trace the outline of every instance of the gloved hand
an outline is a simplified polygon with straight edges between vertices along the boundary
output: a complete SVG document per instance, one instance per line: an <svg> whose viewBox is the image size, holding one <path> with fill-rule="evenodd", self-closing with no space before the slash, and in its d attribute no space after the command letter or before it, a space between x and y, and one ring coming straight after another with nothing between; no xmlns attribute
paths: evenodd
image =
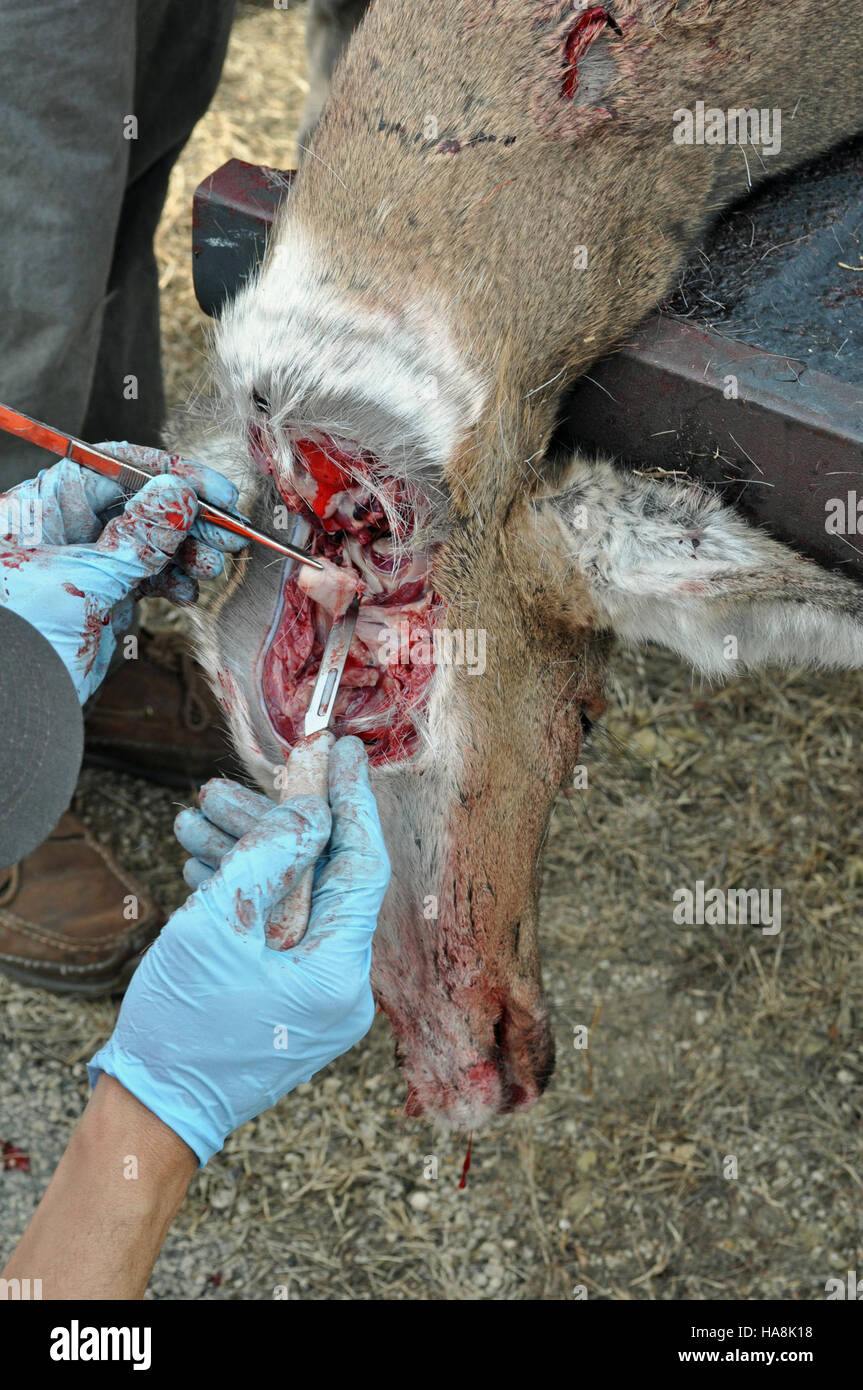
<svg viewBox="0 0 863 1390"><path fill-rule="evenodd" d="M213 876L224 858L235 846L238 840L255 828L263 817L271 811L274 803L270 798L232 780L215 778L203 785L199 792L200 809L185 808L175 817L174 832L179 842L191 857L184 864L183 877L190 888L196 889Z"/></svg>
<svg viewBox="0 0 863 1390"><path fill-rule="evenodd" d="M362 1038L375 1015L369 977L373 933L389 879L389 865L362 743L351 737L336 741L330 759L329 809L319 797L303 796L253 815L250 830L226 852L219 866L172 917L133 975L112 1037L88 1064L91 1085L102 1070L113 1076L192 1147L202 1165L221 1148L228 1133L280 1099ZM264 943L268 916L305 870L316 862L310 924L302 943L288 951L274 951Z"/></svg>
<svg viewBox="0 0 863 1390"><path fill-rule="evenodd" d="M166 469L126 503L123 513L105 524L105 511L124 499L118 485L65 459L0 497L0 601L39 629L65 662L83 704L103 680L118 637L131 623L133 601L145 593L158 594L184 604L196 600L198 578L216 577L224 566L224 551L240 549L245 540L215 526L195 521L199 495L217 506L233 507L237 499L236 487L213 469L153 450L128 445L102 444L98 447L127 462ZM22 517L32 523L21 528Z"/></svg>

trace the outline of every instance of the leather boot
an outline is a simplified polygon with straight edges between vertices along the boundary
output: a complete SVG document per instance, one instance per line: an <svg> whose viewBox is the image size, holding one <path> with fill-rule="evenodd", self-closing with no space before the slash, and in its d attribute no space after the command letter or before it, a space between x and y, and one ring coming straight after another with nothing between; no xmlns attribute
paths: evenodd
<svg viewBox="0 0 863 1390"><path fill-rule="evenodd" d="M72 812L66 812L51 836L35 851L10 869L0 870L0 970L20 982L60 993L77 993L88 998L123 990L144 948L156 937L165 918L139 883L118 866L104 848L95 841Z"/></svg>
<svg viewBox="0 0 863 1390"><path fill-rule="evenodd" d="M212 777L243 775L229 745L220 707L210 691L201 670L190 651L188 638L180 632L139 630L137 659L120 660L85 713L85 762L173 786L186 786L189 782L200 783Z"/></svg>

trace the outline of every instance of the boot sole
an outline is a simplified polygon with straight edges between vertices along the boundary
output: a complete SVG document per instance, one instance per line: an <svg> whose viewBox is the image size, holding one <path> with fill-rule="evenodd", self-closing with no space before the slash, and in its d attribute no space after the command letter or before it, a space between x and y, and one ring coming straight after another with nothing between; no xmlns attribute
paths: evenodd
<svg viewBox="0 0 863 1390"><path fill-rule="evenodd" d="M78 981L62 978L49 977L39 972L16 966L0 959L0 972L23 986L39 988L51 993L76 996L87 999L93 999L124 992L144 953L143 949L121 965L114 974L102 981Z"/></svg>

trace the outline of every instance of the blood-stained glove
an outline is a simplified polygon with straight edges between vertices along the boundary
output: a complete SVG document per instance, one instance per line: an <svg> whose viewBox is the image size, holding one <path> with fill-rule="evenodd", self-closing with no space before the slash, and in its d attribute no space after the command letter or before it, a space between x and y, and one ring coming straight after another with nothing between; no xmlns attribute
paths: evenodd
<svg viewBox="0 0 863 1390"><path fill-rule="evenodd" d="M213 876L227 853L234 848L238 840L254 828L272 808L274 802L268 797L232 780L216 778L205 783L199 793L200 810L185 807L176 817L174 827L176 837L190 856L183 868L183 876L190 888L196 889Z"/></svg>
<svg viewBox="0 0 863 1390"><path fill-rule="evenodd" d="M389 879L389 865L362 744L351 736L335 742L329 764L329 807L319 797L301 796L276 807L261 797L241 838L219 855L209 840L206 853L222 862L170 920L133 975L112 1037L88 1065L92 1085L103 1070L117 1079L192 1148L202 1165L221 1148L229 1132L270 1106L362 1038L372 1023L374 1009L369 977L373 933ZM266 924L275 907L311 865L316 865L309 928L299 945L281 952L266 946Z"/></svg>
<svg viewBox="0 0 863 1390"><path fill-rule="evenodd" d="M26 619L46 637L66 665L82 703L96 690L107 670L119 634L131 624L133 601L145 594L159 594L181 604L195 602L198 578L215 578L224 566L224 552L241 548L245 539L196 519L199 496L220 507L233 508L238 497L235 486L214 470L156 450L123 444L101 444L97 447L123 461L159 471L107 525L105 513L124 501L121 489L114 483L65 459L0 497L0 602Z"/></svg>

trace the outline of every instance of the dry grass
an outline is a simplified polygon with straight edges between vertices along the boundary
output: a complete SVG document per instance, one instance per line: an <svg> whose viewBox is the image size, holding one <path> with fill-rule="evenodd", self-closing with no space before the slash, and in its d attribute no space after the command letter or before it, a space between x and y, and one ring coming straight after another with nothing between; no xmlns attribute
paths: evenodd
<svg viewBox="0 0 863 1390"><path fill-rule="evenodd" d="M862 1266L860 1128L863 1087L860 1026L863 863L859 782L863 674L771 676L700 691L676 660L651 654L619 658L607 721L589 748L590 788L559 804L549 841L543 896L545 974L554 1009L559 1059L549 1093L528 1117L497 1123L477 1138L468 1188L457 1190L463 1147L404 1117L387 1028L379 1018L367 1042L233 1138L194 1185L152 1280L154 1297L267 1299L282 1285L292 1298L567 1299L577 1284L604 1299L818 1299L829 1276ZM196 134L175 177L160 243L164 267L166 368L176 397L193 384L200 370L200 335L188 271L190 191L201 177L230 154L283 165L302 98L301 12L256 11L240 19L218 101ZM32 1151L33 1181L18 1173L5 1228L22 1224L63 1145L85 1090L81 1061L110 1028L113 1005L66 1002L0 982L9 1017L0 1095L8 1136ZM87 819L172 906L181 899L180 853L169 831L178 795L137 780L87 772L80 804ZM781 887L784 925L778 938L749 927L684 929L672 923L672 892L701 878L722 886ZM573 1048L573 1026L594 1023L588 1054ZM436 1182L422 1176L429 1155L440 1163ZM727 1156L737 1157L739 1177L722 1176ZM293 52L271 40L275 28L294 42Z"/></svg>

